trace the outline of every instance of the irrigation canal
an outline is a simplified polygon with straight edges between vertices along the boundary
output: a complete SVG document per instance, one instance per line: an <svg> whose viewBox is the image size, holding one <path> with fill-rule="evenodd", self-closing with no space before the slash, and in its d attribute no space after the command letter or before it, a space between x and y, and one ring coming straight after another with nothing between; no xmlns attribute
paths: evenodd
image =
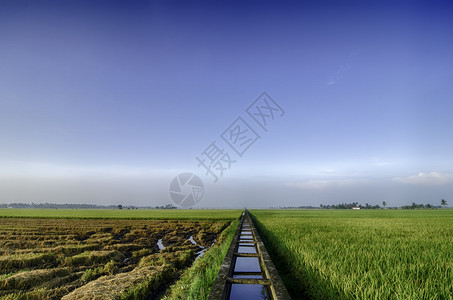
<svg viewBox="0 0 453 300"><path fill-rule="evenodd" d="M243 211L240 224L233 239L213 286L210 294L208 300L237 300L272 299L287 300L291 299L279 276L277 271L247 211Z"/></svg>

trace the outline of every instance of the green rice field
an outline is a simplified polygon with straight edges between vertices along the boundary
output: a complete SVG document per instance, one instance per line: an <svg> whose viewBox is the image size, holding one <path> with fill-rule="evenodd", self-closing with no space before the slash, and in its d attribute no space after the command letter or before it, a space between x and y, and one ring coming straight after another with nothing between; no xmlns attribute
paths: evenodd
<svg viewBox="0 0 453 300"><path fill-rule="evenodd" d="M143 209L129 210L125 209L121 210L117 209L114 210L110 209L0 209L0 217L31 218L64 218L91 219L89 218L102 219L110 218L117 219L183 219L198 220L207 219L230 220L236 218L240 215L241 210L227 210L191 209L182 210L180 209Z"/></svg>
<svg viewBox="0 0 453 300"><path fill-rule="evenodd" d="M261 236L287 288L294 299L308 298L313 299L453 299L453 209L439 209L437 210L363 210L359 211L345 210L252 210L251 212Z"/></svg>

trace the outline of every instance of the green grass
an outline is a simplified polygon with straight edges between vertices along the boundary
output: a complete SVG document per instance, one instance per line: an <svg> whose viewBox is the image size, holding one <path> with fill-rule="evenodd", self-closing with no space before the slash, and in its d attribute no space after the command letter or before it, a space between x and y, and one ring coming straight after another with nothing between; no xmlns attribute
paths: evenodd
<svg viewBox="0 0 453 300"><path fill-rule="evenodd" d="M125 209L121 210L115 209L0 209L0 217L39 218L84 218L91 219L95 218L108 219L179 219L202 220L210 220L214 219L223 220L231 220L237 218L242 211L238 210L187 209L147 209L129 210Z"/></svg>
<svg viewBox="0 0 453 300"><path fill-rule="evenodd" d="M281 275L284 282L293 298L307 297L317 299L452 299L453 289L453 209L419 210L414 211L388 210L358 211L346 210L252 210L257 228Z"/></svg>

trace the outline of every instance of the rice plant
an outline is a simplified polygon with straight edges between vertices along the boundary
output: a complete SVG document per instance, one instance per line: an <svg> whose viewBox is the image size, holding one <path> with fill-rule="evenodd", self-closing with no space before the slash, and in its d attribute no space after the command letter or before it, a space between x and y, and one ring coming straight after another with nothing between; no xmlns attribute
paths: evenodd
<svg viewBox="0 0 453 300"><path fill-rule="evenodd" d="M252 212L258 229L289 291L295 299L304 296L317 299L453 299L453 210L419 211L313 211L293 210L271 211L257 210Z"/></svg>

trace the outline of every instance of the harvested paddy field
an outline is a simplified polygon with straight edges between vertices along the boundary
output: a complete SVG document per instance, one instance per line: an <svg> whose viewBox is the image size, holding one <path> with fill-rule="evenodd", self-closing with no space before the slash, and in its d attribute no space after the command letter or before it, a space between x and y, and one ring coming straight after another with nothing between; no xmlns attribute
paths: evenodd
<svg viewBox="0 0 453 300"><path fill-rule="evenodd" d="M0 298L11 299L135 299L163 294L170 284L180 277L183 272L193 265L194 261L213 245L218 246L226 239L225 229L234 226L229 216L213 220L209 219L194 220L184 219L179 220L89 219L23 218L10 217L0 219ZM236 219L241 214L237 210Z"/></svg>

